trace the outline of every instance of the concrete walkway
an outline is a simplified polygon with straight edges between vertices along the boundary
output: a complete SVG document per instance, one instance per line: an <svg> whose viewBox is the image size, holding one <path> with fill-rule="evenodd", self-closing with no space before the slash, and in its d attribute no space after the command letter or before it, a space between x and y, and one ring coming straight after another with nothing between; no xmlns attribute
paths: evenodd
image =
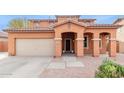
<svg viewBox="0 0 124 93"><path fill-rule="evenodd" d="M107 56L105 55L100 56L95 58L90 56L85 56L81 58L77 58L73 56L64 56L60 58L44 57L23 57L13 56L15 57L9 56L8 58L7 53L0 53L0 78L31 78L48 77L53 78L57 77L66 78L89 78L94 77L95 72L98 67ZM117 54L119 55L115 58L111 58L114 60L116 60L119 64L124 65L124 54Z"/></svg>
<svg viewBox="0 0 124 93"><path fill-rule="evenodd" d="M8 57L8 53L6 52L0 52L0 59L4 59L4 58Z"/></svg>

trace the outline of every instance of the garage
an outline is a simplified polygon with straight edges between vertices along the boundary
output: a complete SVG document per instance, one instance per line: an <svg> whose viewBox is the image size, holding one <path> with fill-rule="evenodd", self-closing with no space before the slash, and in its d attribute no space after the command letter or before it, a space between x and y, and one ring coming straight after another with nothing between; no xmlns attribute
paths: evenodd
<svg viewBox="0 0 124 93"><path fill-rule="evenodd" d="M16 55L19 56L54 56L55 48L54 39L16 39Z"/></svg>

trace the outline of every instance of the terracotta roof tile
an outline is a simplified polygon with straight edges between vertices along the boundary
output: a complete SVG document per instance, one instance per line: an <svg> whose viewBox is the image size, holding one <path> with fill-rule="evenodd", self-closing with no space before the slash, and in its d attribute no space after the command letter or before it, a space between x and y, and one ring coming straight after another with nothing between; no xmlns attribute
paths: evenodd
<svg viewBox="0 0 124 93"><path fill-rule="evenodd" d="M27 19L30 21L40 21L38 22L43 21L50 21L53 22L51 21L56 22L58 21L55 19Z"/></svg>
<svg viewBox="0 0 124 93"><path fill-rule="evenodd" d="M59 26L66 23L70 22L78 25L83 26L87 28L116 28L121 27L121 25L107 24L100 24L88 23L88 24L73 20L65 20L67 21L59 22L58 22L54 24L47 26L49 27L45 27L31 28L24 28L20 29L16 28L12 28L4 29L4 31L9 32L40 32L49 31L47 32L51 31L54 31L54 27Z"/></svg>
<svg viewBox="0 0 124 93"><path fill-rule="evenodd" d="M108 24L88 24L87 27L95 27L100 28L100 27L113 28L117 28L122 26L120 25Z"/></svg>
<svg viewBox="0 0 124 93"><path fill-rule="evenodd" d="M115 23L122 21L120 20L124 20L124 18L119 18L114 22L113 23L113 24L117 24Z"/></svg>
<svg viewBox="0 0 124 93"><path fill-rule="evenodd" d="M79 19L79 21L95 21L97 19Z"/></svg>
<svg viewBox="0 0 124 93"><path fill-rule="evenodd" d="M52 31L53 29L54 28L46 27L42 27L40 28L21 28L23 29L14 28L16 29L12 28L5 29L2 31L9 32L35 32L33 31L37 32L35 31L39 32L48 31Z"/></svg>

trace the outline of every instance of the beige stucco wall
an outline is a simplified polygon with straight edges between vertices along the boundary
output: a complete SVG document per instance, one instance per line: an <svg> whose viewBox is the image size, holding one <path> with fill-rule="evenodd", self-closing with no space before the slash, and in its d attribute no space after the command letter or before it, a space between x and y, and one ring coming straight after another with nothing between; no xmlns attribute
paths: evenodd
<svg viewBox="0 0 124 93"><path fill-rule="evenodd" d="M100 34L105 33L109 34L110 35L109 50L109 56L114 57L116 56L116 28L96 27L88 27L81 25L80 24L69 20L70 21L68 21L64 23L63 22L60 24L54 26L54 30L52 31L34 31L29 33L28 31L24 30L25 31L16 32L12 32L10 31L8 35L9 36L8 41L9 39L9 51L8 49L9 55L14 55L12 56L16 55L16 40L19 39L54 39L55 47L55 55L56 57L60 57L62 54L62 34L65 33L71 32L75 34L76 34L75 43L75 50L76 56L80 57L84 56L84 48L83 46L84 34L89 33L87 34L91 33L92 35L92 54L94 57L98 57L100 53L99 42L100 39L99 38ZM103 44L104 46L104 43Z"/></svg>
<svg viewBox="0 0 124 93"><path fill-rule="evenodd" d="M124 42L124 26L123 26L118 29L117 30L117 41L119 41Z"/></svg>
<svg viewBox="0 0 124 93"><path fill-rule="evenodd" d="M15 33L17 32L12 33L8 33L8 51L9 55L16 55L16 39L54 39L54 35L53 31L51 32L44 32L46 31L42 32L37 33L37 32L23 33L24 32L18 33L19 32Z"/></svg>
<svg viewBox="0 0 124 93"><path fill-rule="evenodd" d="M4 38L0 37L0 41L8 41L8 38Z"/></svg>
<svg viewBox="0 0 124 93"><path fill-rule="evenodd" d="M117 41L119 41L119 42L118 45L119 43L118 47L118 49L119 47L118 52L123 53L124 53L124 26L123 26L118 29L117 30Z"/></svg>
<svg viewBox="0 0 124 93"><path fill-rule="evenodd" d="M119 42L119 51L118 49L119 53L124 53L124 42Z"/></svg>

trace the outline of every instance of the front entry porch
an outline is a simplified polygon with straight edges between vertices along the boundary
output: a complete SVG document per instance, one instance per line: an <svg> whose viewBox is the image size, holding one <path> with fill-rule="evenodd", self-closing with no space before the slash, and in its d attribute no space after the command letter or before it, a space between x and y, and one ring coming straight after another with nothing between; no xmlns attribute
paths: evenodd
<svg viewBox="0 0 124 93"><path fill-rule="evenodd" d="M76 34L74 33L67 32L69 33L63 33L62 36L62 54L75 54L75 42Z"/></svg>
<svg viewBox="0 0 124 93"><path fill-rule="evenodd" d="M100 28L88 28L84 25L83 27L81 24L77 24L70 21L68 21L64 23L56 26L55 29L55 56L57 57L61 57L63 53L64 54L67 53L71 54L75 54L78 57L82 57L86 54L92 54L93 57L99 57L101 53L102 54L106 54L108 51L109 56L111 57L115 57L116 55L116 29Z"/></svg>
<svg viewBox="0 0 124 93"><path fill-rule="evenodd" d="M116 41L113 39L111 39L112 35L112 34L105 32L97 34L95 33L90 33L88 32L83 34L82 37L84 38L78 38L78 34L73 32L65 32L61 34L61 39L57 40L56 41L58 45L59 43L59 49L57 49L57 52L59 52L61 57L61 55L72 56L83 57L85 55L91 55L95 57L99 57L101 53L102 54L107 54L111 57L115 57L116 53L116 48L112 48L115 47L116 47ZM114 46L111 45L113 44ZM61 51L58 51L59 50ZM58 54L57 55L58 57Z"/></svg>

